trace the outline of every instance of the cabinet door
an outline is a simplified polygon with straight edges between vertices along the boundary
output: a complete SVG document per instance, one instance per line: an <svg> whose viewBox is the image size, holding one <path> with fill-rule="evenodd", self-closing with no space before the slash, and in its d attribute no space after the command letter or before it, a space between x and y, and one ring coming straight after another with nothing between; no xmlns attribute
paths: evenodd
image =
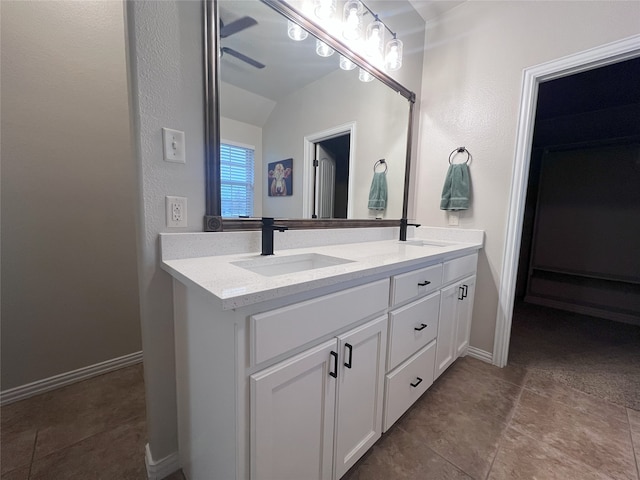
<svg viewBox="0 0 640 480"><path fill-rule="evenodd" d="M438 327L438 333L436 345L436 362L434 375L434 379L438 377L455 359L456 351L455 347L456 337L456 316L459 293L459 285L455 284L441 290L440 313Z"/></svg>
<svg viewBox="0 0 640 480"><path fill-rule="evenodd" d="M476 276L471 276L461 281L459 285L459 289L462 299L457 302L457 311L456 354L456 358L462 355L465 355L469 345L469 340L476 280Z"/></svg>
<svg viewBox="0 0 640 480"><path fill-rule="evenodd" d="M380 438L382 430L382 415L387 329L387 317L385 316L365 324L339 337L340 369L338 377L338 396L336 426L335 478L338 479Z"/></svg>
<svg viewBox="0 0 640 480"><path fill-rule="evenodd" d="M329 374L337 373L337 341L333 339L251 376L251 478L255 480L300 480L331 479L332 473L336 379Z"/></svg>

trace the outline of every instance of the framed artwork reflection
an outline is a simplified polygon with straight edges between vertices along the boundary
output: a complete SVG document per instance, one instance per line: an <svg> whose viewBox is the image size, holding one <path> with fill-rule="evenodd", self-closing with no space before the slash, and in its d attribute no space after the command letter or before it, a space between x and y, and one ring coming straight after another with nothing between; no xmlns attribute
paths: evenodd
<svg viewBox="0 0 640 480"><path fill-rule="evenodd" d="M293 194L292 189L292 168L293 158L268 163L268 196L290 196Z"/></svg>

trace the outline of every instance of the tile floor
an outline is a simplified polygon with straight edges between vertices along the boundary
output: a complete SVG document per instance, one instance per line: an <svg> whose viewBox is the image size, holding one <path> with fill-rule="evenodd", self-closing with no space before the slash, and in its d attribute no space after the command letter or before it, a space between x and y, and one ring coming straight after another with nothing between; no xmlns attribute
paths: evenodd
<svg viewBox="0 0 640 480"><path fill-rule="evenodd" d="M605 328L610 334L590 335L589 350L601 352L615 349L615 358L627 362L617 366L625 372L625 379L596 388L599 382L573 382L568 361L584 364L584 344L575 340L577 323L589 323L587 318L536 308L523 313L524 320L533 318L542 328L519 327L515 320L512 338L512 364L502 370L469 357L459 359L345 476L346 480L444 479L639 480L640 440L640 411L629 407L640 393L634 389L640 373L635 360L640 351L640 327ZM141 365L136 365L0 408L1 480L67 480L145 480L144 447L146 441L144 392ZM537 317L541 312L557 321L542 321ZM170 476L171 480L182 480L180 472ZM562 375L556 375L555 365L562 365ZM598 371L616 367L608 364ZM620 356L621 348L631 353Z"/></svg>

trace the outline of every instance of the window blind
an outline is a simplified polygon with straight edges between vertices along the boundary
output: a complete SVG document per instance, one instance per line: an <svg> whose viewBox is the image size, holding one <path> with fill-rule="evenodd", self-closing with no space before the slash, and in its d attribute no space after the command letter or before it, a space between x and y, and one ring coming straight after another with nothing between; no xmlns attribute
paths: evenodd
<svg viewBox="0 0 640 480"><path fill-rule="evenodd" d="M254 192L254 150L250 148L226 144L221 144L220 151L221 213L222 217L253 216Z"/></svg>

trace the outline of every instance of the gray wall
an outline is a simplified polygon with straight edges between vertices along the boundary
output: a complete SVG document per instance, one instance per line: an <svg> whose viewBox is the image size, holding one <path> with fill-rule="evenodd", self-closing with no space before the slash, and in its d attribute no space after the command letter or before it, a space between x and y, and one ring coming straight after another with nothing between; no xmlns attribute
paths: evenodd
<svg viewBox="0 0 640 480"><path fill-rule="evenodd" d="M2 2L1 36L2 60L2 147L2 386L5 390L141 350L137 282L135 236L135 166L131 146L126 76L123 2Z"/></svg>

